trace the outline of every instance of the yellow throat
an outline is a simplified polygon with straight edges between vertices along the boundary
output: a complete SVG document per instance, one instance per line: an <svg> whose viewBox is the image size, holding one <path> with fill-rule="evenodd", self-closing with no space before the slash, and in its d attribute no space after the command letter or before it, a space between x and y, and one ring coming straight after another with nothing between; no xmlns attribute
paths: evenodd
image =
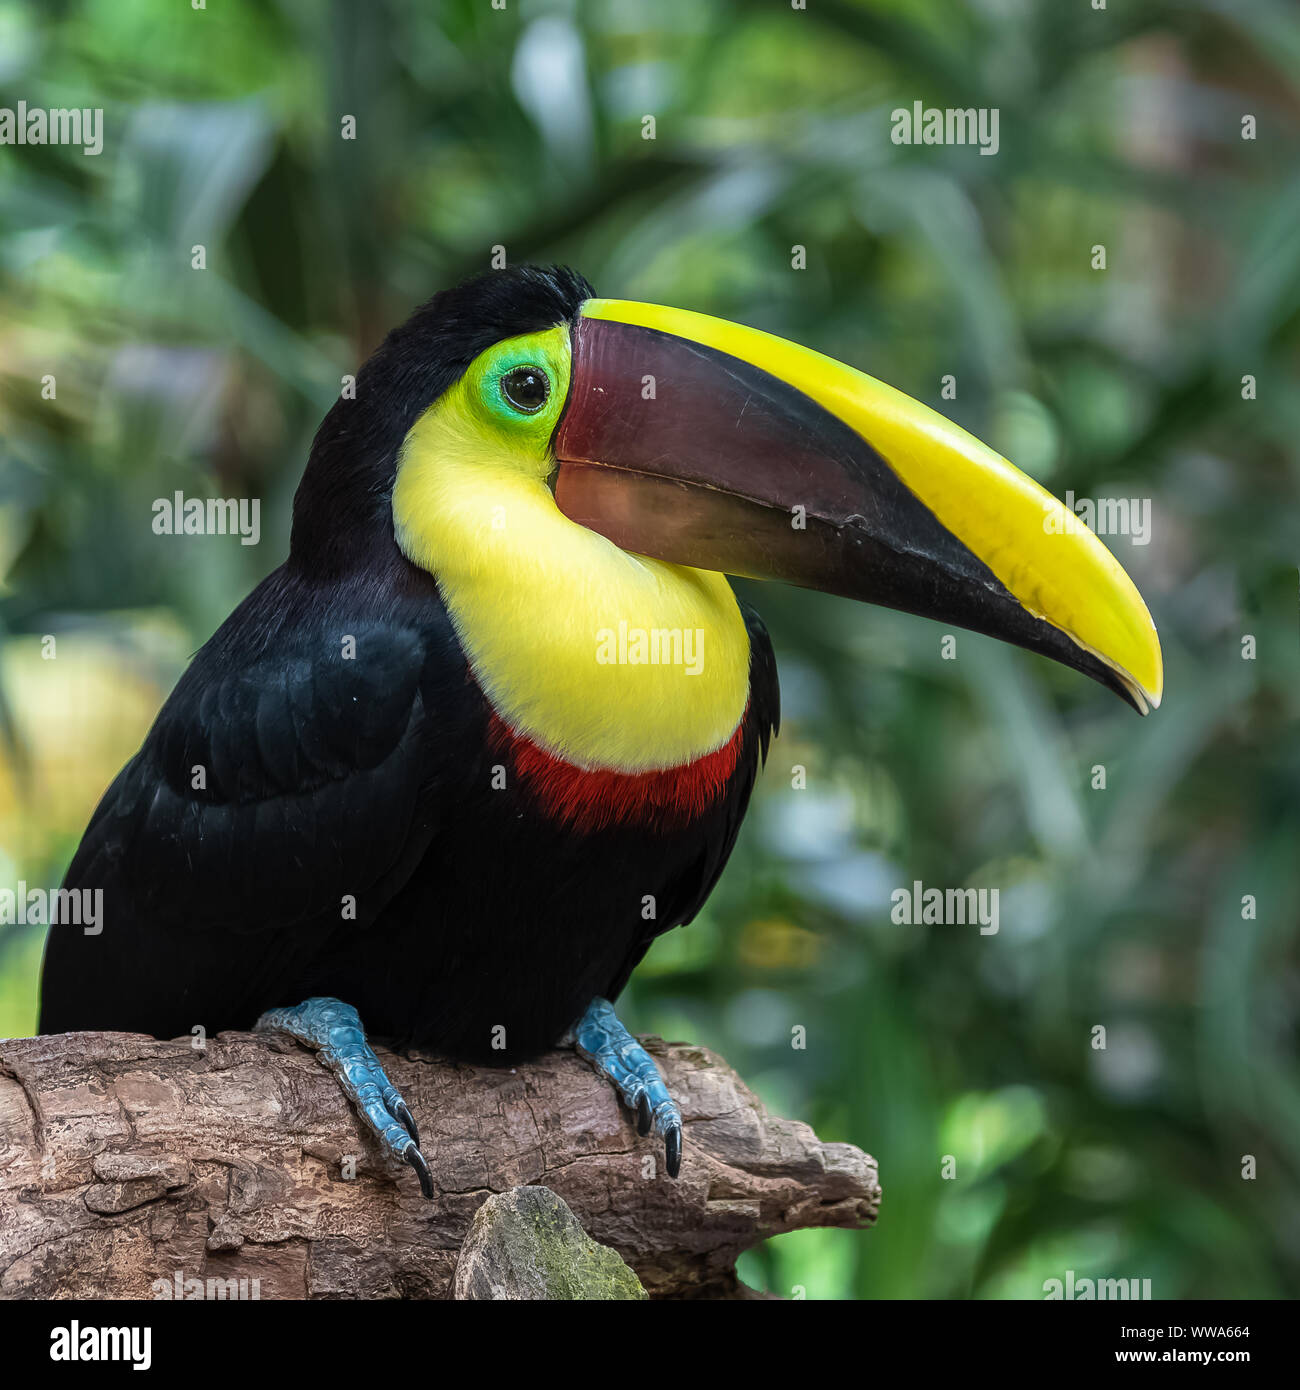
<svg viewBox="0 0 1300 1390"><path fill-rule="evenodd" d="M724 576L632 555L562 515L546 482L555 464L547 443L568 389L569 332L562 326L508 341L480 359L420 417L403 444L393 495L394 532L405 555L434 575L476 679L504 723L554 755L583 768L641 772L681 766L723 746L733 736L748 700L749 638L735 598ZM501 373L521 361L544 365L554 383L548 407L524 429L495 406Z"/></svg>

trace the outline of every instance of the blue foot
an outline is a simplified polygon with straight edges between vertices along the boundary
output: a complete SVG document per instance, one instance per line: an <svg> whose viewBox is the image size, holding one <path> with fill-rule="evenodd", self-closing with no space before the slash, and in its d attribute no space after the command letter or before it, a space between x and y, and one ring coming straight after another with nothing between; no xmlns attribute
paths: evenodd
<svg viewBox="0 0 1300 1390"><path fill-rule="evenodd" d="M405 1161L416 1171L425 1199L434 1197L430 1169L419 1148L419 1133L413 1118L397 1088L391 1083L367 1041L356 1009L331 997L313 997L295 1007L275 1009L263 1014L254 1027L258 1031L283 1031L317 1052L319 1061L335 1073L341 1087L379 1141L385 1154Z"/></svg>
<svg viewBox="0 0 1300 1390"><path fill-rule="evenodd" d="M572 1031L576 1051L617 1088L625 1104L636 1111L639 1133L646 1136L652 1128L665 1141L667 1173L674 1179L680 1173L682 1146L682 1123L680 1110L666 1088L655 1062L618 1019L610 1001L596 997Z"/></svg>

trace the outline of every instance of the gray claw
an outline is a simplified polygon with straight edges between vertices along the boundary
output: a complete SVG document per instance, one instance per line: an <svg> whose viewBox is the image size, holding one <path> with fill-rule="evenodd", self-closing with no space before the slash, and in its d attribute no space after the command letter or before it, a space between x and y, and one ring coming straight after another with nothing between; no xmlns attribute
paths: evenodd
<svg viewBox="0 0 1300 1390"><path fill-rule="evenodd" d="M393 1108L393 1114L407 1130L414 1144L418 1148L420 1141L420 1137L417 1125L409 1109L404 1101L399 1098Z"/></svg>
<svg viewBox="0 0 1300 1390"><path fill-rule="evenodd" d="M419 1149L413 1143L407 1147L403 1156L405 1160L415 1171L419 1179L423 1196L427 1199L432 1200L434 1195L431 1173L427 1163Z"/></svg>
<svg viewBox="0 0 1300 1390"><path fill-rule="evenodd" d="M680 1173L682 1152L682 1133L680 1125L674 1123L668 1130L665 1136L666 1156L666 1166L669 1177L676 1179Z"/></svg>

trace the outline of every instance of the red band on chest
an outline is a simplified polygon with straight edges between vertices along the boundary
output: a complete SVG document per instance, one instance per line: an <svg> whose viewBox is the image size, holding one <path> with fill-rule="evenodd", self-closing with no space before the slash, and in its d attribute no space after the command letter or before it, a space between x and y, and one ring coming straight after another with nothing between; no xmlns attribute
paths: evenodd
<svg viewBox="0 0 1300 1390"><path fill-rule="evenodd" d="M718 750L681 767L633 774L609 770L584 770L545 751L526 737L514 732L494 713L489 733L492 748L509 752L515 775L551 819L564 821L583 833L614 825L675 827L687 824L707 811L721 795L735 772L743 743L744 718L729 741Z"/></svg>

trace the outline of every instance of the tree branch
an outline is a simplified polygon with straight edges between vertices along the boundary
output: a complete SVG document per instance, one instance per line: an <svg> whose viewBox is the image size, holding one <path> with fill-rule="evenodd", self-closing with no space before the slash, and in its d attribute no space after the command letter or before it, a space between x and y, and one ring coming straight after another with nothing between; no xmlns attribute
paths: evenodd
<svg viewBox="0 0 1300 1390"><path fill-rule="evenodd" d="M646 1039L684 1113L682 1177L666 1178L660 1140L640 1137L612 1088L570 1051L556 1051L529 1065L500 1070L378 1053L414 1113L436 1185L435 1201L424 1201L408 1167L385 1162L330 1075L309 1052L278 1036L224 1033L197 1050L187 1038L166 1043L133 1034L85 1033L0 1042L0 1297L152 1297L198 1280L256 1280L260 1298L440 1298L449 1296L460 1247L474 1214L489 1195L522 1185L548 1186L568 1203L590 1236L622 1254L653 1297L734 1296L736 1256L765 1237L804 1227L870 1225L881 1197L874 1160L849 1144L823 1143L804 1125L770 1116L724 1062L704 1049Z"/></svg>

